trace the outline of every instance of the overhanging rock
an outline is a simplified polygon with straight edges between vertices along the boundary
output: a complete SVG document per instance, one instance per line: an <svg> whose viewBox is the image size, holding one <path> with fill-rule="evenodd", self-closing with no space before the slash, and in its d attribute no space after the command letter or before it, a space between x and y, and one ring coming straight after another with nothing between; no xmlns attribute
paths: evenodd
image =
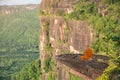
<svg viewBox="0 0 120 80"><path fill-rule="evenodd" d="M80 60L80 58L81 54L60 54L62 55L57 55L56 58L57 61L69 67L70 68L70 72L71 72L76 75L80 76L86 80L86 79L89 80L87 79L92 80L94 80L102 74L106 67L107 69L108 65L106 62L103 62L110 59L106 56L100 55L94 55L92 60Z"/></svg>

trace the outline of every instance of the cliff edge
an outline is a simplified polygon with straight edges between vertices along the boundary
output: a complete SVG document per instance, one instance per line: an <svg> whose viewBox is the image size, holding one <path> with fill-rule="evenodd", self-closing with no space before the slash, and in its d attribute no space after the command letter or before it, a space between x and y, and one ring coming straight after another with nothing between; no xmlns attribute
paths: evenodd
<svg viewBox="0 0 120 80"><path fill-rule="evenodd" d="M77 70L78 63L81 63L81 69L84 68L85 64L90 63L94 63L95 59L94 61L89 61L85 62L84 66L82 65L83 61L79 61L79 59L76 61L70 58L69 54L78 54L84 50L84 46L87 44L91 44L92 43L94 34L92 30L84 20L78 20L68 19L67 16L68 15L73 12L73 9L76 4L80 0L42 0L40 7L40 48L40 55L42 74L42 80L51 80L49 79L56 80L63 80L61 79L68 80L72 80L74 79L70 77L72 72L74 73L72 74L76 73L75 76L78 73L82 72L79 68L79 66ZM104 66L103 70L98 69L100 73L96 76L92 77L94 76L90 73L88 74L84 74L83 76L83 79L91 79L96 78L100 75L101 75L104 70L108 65L103 63L103 64ZM63 54L68 54L65 58L58 57L58 55L65 55ZM98 65L98 67L101 63L97 63L96 61L96 65ZM56 61L56 57L57 55L57 59ZM67 61L65 60L63 59L67 59ZM84 75L88 75L86 76L84 76ZM95 72L94 70L93 72ZM72 65L73 64L75 65ZM72 69L73 68L75 69ZM78 72L75 72L76 71Z"/></svg>

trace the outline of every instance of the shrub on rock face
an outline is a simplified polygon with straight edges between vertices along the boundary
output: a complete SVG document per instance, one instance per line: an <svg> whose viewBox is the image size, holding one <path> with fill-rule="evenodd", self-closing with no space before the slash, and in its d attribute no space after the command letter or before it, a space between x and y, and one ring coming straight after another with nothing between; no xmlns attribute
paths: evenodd
<svg viewBox="0 0 120 80"><path fill-rule="evenodd" d="M47 57L44 62L44 69L46 73L50 71L51 58L52 57Z"/></svg>

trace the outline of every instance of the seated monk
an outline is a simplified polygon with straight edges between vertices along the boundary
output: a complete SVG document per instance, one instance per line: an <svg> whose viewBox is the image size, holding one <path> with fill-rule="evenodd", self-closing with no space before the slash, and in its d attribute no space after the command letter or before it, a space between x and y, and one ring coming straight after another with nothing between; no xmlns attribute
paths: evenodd
<svg viewBox="0 0 120 80"><path fill-rule="evenodd" d="M89 48L89 45L87 45L85 51L84 50L84 55L79 58L82 60L84 60L92 58L93 52L91 48Z"/></svg>

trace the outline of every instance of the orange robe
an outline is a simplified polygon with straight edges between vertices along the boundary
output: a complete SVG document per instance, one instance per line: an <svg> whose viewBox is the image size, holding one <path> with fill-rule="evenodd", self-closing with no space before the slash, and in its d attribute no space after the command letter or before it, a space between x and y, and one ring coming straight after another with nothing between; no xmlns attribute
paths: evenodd
<svg viewBox="0 0 120 80"><path fill-rule="evenodd" d="M84 55L79 58L82 60L90 59L92 57L93 53L92 49L90 48L88 48L85 52L84 50Z"/></svg>

